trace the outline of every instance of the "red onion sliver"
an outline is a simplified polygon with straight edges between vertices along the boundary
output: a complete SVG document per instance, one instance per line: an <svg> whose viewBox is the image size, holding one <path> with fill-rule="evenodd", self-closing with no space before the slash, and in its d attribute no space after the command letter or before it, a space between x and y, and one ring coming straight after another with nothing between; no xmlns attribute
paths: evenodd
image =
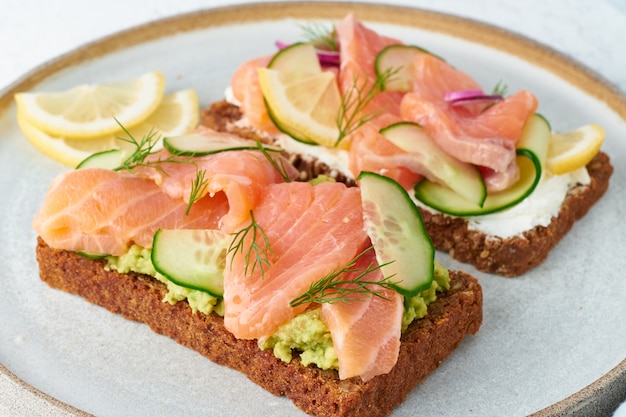
<svg viewBox="0 0 626 417"><path fill-rule="evenodd" d="M451 105L455 106L473 104L478 104L483 103L487 104L499 101L503 99L503 97L499 95L480 95L482 96L477 96L465 98L456 99L451 101Z"/></svg>
<svg viewBox="0 0 626 417"><path fill-rule="evenodd" d="M322 65L337 66L340 64L340 54L335 51L326 51L316 50L317 55Z"/></svg>
<svg viewBox="0 0 626 417"><path fill-rule="evenodd" d="M449 101L455 101L461 99L466 99L484 95L483 90L459 90L457 91L453 91L449 92L444 95L444 100Z"/></svg>

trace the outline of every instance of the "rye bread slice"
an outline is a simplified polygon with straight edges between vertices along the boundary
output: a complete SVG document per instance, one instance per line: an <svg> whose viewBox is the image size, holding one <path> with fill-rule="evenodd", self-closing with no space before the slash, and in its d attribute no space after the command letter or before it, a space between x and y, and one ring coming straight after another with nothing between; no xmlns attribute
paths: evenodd
<svg viewBox="0 0 626 417"><path fill-rule="evenodd" d="M358 377L340 381L336 371L325 371L313 366L302 366L296 358L287 364L276 358L271 351L261 351L255 341L237 339L224 328L223 320L219 315L194 313L184 300L173 305L162 301L167 291L163 284L148 276L134 273L122 274L104 268L105 261L85 258L73 252L52 249L39 238L36 253L42 280L52 287L80 296L128 319L145 323L155 332L173 338L179 343L196 351L218 364L227 366L243 373L251 380L275 395L284 395L305 412L319 416L378 416L390 414L406 398L407 394L455 350L466 334L476 334L482 322L482 290L476 279L469 274L451 271L451 288L429 306L427 316L412 323L402 336L399 360L391 372L364 382Z"/></svg>
<svg viewBox="0 0 626 417"><path fill-rule="evenodd" d="M562 205L558 216L554 217L548 226L539 226L510 238L504 238L469 229L465 219L442 214L435 214L420 208L427 230L436 249L447 253L454 259L471 264L481 271L508 277L519 276L545 261L551 251L573 226L576 221L582 218L607 190L613 170L608 154L600 152L587 166L591 180L591 184L577 186L570 191ZM226 131L250 138L257 138L258 134L252 129L237 123L243 116L239 108L225 101L218 101L202 112L201 124L219 131ZM307 180L323 173L349 185L354 185L354 181L344 174L330 169L325 163L300 155L289 155L289 159L301 173L300 180Z"/></svg>

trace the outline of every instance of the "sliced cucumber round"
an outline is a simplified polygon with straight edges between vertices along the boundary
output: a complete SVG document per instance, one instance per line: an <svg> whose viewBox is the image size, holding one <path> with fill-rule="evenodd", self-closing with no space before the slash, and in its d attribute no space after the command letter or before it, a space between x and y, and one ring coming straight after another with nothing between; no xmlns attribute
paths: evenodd
<svg viewBox="0 0 626 417"><path fill-rule="evenodd" d="M230 241L228 234L218 230L200 229L202 230L174 229L170 230L159 229L154 237L151 258L155 269L175 284L188 288L206 292L216 297L223 297L224 288L223 283L223 277L227 248Z"/></svg>
<svg viewBox="0 0 626 417"><path fill-rule="evenodd" d="M476 205L481 207L487 196L486 187L479 169L474 165L462 162L451 156L441 149L420 125L409 122L398 122L380 130L381 134L397 147L412 155L436 178L437 182L442 183Z"/></svg>
<svg viewBox="0 0 626 417"><path fill-rule="evenodd" d="M250 150L258 150L259 148L257 141L236 137L238 136L218 133L214 134L198 134L190 134L168 137L164 139L163 144L166 149L173 154L184 156L203 156L227 151ZM266 151L279 152L284 151L279 147L263 144L261 145Z"/></svg>
<svg viewBox="0 0 626 417"><path fill-rule="evenodd" d="M508 189L493 193L488 193L482 207L471 202L456 192L445 186L427 180L423 180L415 186L415 197L424 204L446 214L457 216L479 216L504 210L517 204L526 198L534 191L542 176L542 167L547 154L547 149L551 133L549 124L542 116L535 114L529 118L524 128L516 151L517 155L517 162L521 175L519 180Z"/></svg>
<svg viewBox="0 0 626 417"><path fill-rule="evenodd" d="M393 74L384 85L384 90L391 91L407 92L412 90L413 86L413 59L420 54L427 54L437 56L418 46L406 45L389 45L381 50L376 57L374 65L377 78L381 78L386 74Z"/></svg>
<svg viewBox="0 0 626 417"><path fill-rule="evenodd" d="M81 161L76 167L76 169L92 168L115 169L119 167L123 164L125 157L125 152L120 149L111 149L95 153Z"/></svg>
<svg viewBox="0 0 626 417"><path fill-rule="evenodd" d="M364 221L367 233L371 240L383 275L395 283L394 288L401 294L407 297L412 297L430 286L433 279L434 269L434 247L425 227L419 211L412 201L404 188L394 180L381 175L369 172L363 172L358 176L359 186L361 192Z"/></svg>
<svg viewBox="0 0 626 417"><path fill-rule="evenodd" d="M310 43L296 43L278 51L272 58L266 67L288 74L314 74L323 72L314 46Z"/></svg>

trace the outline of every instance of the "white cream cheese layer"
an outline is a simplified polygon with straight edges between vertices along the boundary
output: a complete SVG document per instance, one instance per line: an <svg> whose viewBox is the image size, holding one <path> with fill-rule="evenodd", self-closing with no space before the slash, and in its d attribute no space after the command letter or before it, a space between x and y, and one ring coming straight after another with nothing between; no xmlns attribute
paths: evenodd
<svg viewBox="0 0 626 417"><path fill-rule="evenodd" d="M500 212L487 215L468 218L468 229L482 232L486 234L507 238L518 235L537 226L547 226L559 213L562 204L569 190L577 185L586 185L590 183L590 178L585 167L566 174L556 176L552 175L545 175L532 194L517 205Z"/></svg>

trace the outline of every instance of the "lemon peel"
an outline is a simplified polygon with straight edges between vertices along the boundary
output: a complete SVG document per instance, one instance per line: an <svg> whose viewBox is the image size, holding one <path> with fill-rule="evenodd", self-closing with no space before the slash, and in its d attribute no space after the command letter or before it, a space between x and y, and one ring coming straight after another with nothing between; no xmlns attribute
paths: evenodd
<svg viewBox="0 0 626 417"><path fill-rule="evenodd" d="M605 139L605 131L599 124L591 123L565 133L554 133L551 138L548 150L546 164L548 168L553 174L558 175L564 174L586 166L595 156L599 151Z"/></svg>

